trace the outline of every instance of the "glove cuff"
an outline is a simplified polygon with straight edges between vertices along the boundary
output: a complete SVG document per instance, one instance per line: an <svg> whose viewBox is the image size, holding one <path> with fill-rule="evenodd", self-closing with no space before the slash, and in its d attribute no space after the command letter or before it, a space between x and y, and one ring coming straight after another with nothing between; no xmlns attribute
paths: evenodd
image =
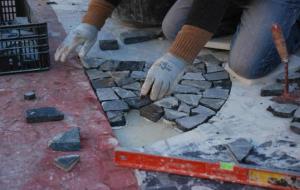
<svg viewBox="0 0 300 190"><path fill-rule="evenodd" d="M103 26L107 18L110 16L114 9L114 6L106 1L104 0L91 0L90 4L89 5L88 10L85 16L83 17L82 22L83 23L91 24L92 25L96 26L98 30Z"/></svg>
<svg viewBox="0 0 300 190"><path fill-rule="evenodd" d="M191 63L192 63L200 51L211 37L213 36L213 33L207 31L198 27L193 26L189 25L184 25L181 30L177 35L175 40L171 46L169 50L170 53L185 60L186 62Z"/></svg>

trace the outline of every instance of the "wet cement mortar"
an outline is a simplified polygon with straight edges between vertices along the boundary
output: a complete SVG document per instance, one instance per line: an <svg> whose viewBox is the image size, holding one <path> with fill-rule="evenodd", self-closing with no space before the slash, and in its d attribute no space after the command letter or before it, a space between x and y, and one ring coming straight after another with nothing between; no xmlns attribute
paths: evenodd
<svg viewBox="0 0 300 190"><path fill-rule="evenodd" d="M219 149L220 146L234 141L239 138L244 138L250 140L254 146L253 149L243 162L247 164L266 166L273 168L287 169L293 171L299 172L300 154L300 137L289 130L291 119L286 119L274 117L271 113L265 110L272 104L269 97L260 97L260 89L267 84L263 81L253 85L246 85L232 77L232 86L229 98L215 117L211 118L208 122L198 126L192 130L181 134L181 132L145 145L139 148L140 151L168 156L182 156L188 158L197 158L214 159L220 161L230 161L230 157ZM227 183L216 182L209 180L202 180L193 178L153 172L137 171L136 173L141 189L159 189L165 187L170 187L170 189L261 189L258 188ZM154 41L127 46L121 43L121 49L117 51L100 51L97 43L88 56L112 60L130 60L152 62L161 56L166 50L170 43L164 40L152 40ZM73 28L80 22L80 18L84 13L88 4L82 0L66 1L57 0L58 5L53 5L53 7L64 26L67 32ZM109 19L98 38L103 39L117 38L121 32L128 31L128 27L120 26L118 21ZM226 61L226 56L219 58Z"/></svg>

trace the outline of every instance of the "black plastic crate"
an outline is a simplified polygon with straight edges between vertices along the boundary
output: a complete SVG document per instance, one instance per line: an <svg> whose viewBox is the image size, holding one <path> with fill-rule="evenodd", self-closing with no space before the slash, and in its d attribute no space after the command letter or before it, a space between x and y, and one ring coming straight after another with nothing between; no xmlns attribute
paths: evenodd
<svg viewBox="0 0 300 190"><path fill-rule="evenodd" d="M26 1L14 0L0 0L0 69L0 75L24 72L39 71L48 70L50 66L49 50L48 35L47 24L45 23L17 25L16 26L14 20L19 16L23 16L28 12L28 7ZM29 21L32 18L28 18Z"/></svg>

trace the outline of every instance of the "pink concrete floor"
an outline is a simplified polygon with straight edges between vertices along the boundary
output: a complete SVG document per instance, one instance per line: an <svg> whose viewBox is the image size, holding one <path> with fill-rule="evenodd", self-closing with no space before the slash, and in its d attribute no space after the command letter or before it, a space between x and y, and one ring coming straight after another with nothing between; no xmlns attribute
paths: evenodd
<svg viewBox="0 0 300 190"><path fill-rule="evenodd" d="M93 190L124 189L128 190L133 189L137 189L137 182L132 170L119 168L114 165L113 158L115 143L111 128L93 91L84 72L79 66L77 58L74 58L65 64L52 62L52 67L50 71L35 73L21 74L5 76L0 77L0 168L0 189L33 189L37 190L42 189L65 189L80 190L84 189ZM53 163L53 159L58 156L70 154L68 153L51 151L47 146L48 141L59 132L65 131L71 127L81 127L81 142L82 147L81 151L75 153L81 155L81 161L71 172L67 173L55 167ZM45 1L41 0L28 0L31 7L34 12L35 20L42 22L48 22L51 59L55 50L59 43L63 40L65 33L55 14ZM52 106L57 108L65 113L65 117L64 121L33 124L27 124L25 120L25 111L30 108L42 107L43 106ZM36 91L37 99L33 101L25 101L22 96L25 92L32 90Z"/></svg>

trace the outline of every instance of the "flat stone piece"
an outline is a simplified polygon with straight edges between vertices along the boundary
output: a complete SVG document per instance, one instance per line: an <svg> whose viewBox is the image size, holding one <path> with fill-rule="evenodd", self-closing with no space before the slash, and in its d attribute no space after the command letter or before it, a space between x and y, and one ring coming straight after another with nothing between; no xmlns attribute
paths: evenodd
<svg viewBox="0 0 300 190"><path fill-rule="evenodd" d="M120 63L119 63L117 68L115 69L118 71L143 71L144 65L145 65L145 61L120 61Z"/></svg>
<svg viewBox="0 0 300 190"><path fill-rule="evenodd" d="M293 115L295 111L298 107L298 106L291 104L282 104L274 103L268 107L267 110L271 112L274 116L285 118L289 118L293 117Z"/></svg>
<svg viewBox="0 0 300 190"><path fill-rule="evenodd" d="M125 78L129 77L130 71L112 71L114 72L110 72L110 76L115 79Z"/></svg>
<svg viewBox="0 0 300 190"><path fill-rule="evenodd" d="M154 103L155 105L165 108L169 108L169 109L178 107L179 103L177 98L173 97L167 97L165 98L164 98Z"/></svg>
<svg viewBox="0 0 300 190"><path fill-rule="evenodd" d="M99 40L99 45L100 49L105 51L108 50L117 50L119 49L119 45L117 40Z"/></svg>
<svg viewBox="0 0 300 190"><path fill-rule="evenodd" d="M295 133L300 135L300 123L298 122L292 122L290 126L290 129Z"/></svg>
<svg viewBox="0 0 300 190"><path fill-rule="evenodd" d="M106 113L109 121L112 127L116 127L125 126L126 124L126 120L123 112L121 111L110 111Z"/></svg>
<svg viewBox="0 0 300 190"><path fill-rule="evenodd" d="M117 95L123 99L136 97L136 94L131 91L118 87L113 87L113 89L116 93Z"/></svg>
<svg viewBox="0 0 300 190"><path fill-rule="evenodd" d="M124 32L120 34L120 38L123 42L125 44L131 44L143 42L155 39L159 36L158 35L156 32L151 31L133 30L134 31Z"/></svg>
<svg viewBox="0 0 300 190"><path fill-rule="evenodd" d="M30 109L26 111L26 119L27 123L35 123L44 122L55 121L59 121L64 119L64 113L63 113L55 108L53 107L41 107L43 108Z"/></svg>
<svg viewBox="0 0 300 190"><path fill-rule="evenodd" d="M179 112L183 112L188 114L189 116L191 109L191 107L185 103L183 102L182 101L178 109Z"/></svg>
<svg viewBox="0 0 300 190"><path fill-rule="evenodd" d="M101 102L104 101L112 100L116 100L120 98L117 96L112 88L100 88L96 90L97 97L98 97Z"/></svg>
<svg viewBox="0 0 300 190"><path fill-rule="evenodd" d="M204 106L199 105L199 106L191 110L191 113L195 115L202 114L204 114L208 116L213 116L217 113L216 112Z"/></svg>
<svg viewBox="0 0 300 190"><path fill-rule="evenodd" d="M229 75L226 71L222 71L222 72L209 73L204 75L205 78L210 81L214 81L225 80L229 79Z"/></svg>
<svg viewBox="0 0 300 190"><path fill-rule="evenodd" d="M25 100L32 100L36 99L36 95L34 91L27 91L29 92L25 92L24 97Z"/></svg>
<svg viewBox="0 0 300 190"><path fill-rule="evenodd" d="M116 86L114 80L111 78L107 78L105 79L96 79L91 81L92 85L94 89L103 88L109 88L114 87Z"/></svg>
<svg viewBox="0 0 300 190"><path fill-rule="evenodd" d="M201 81L205 80L205 79L202 74L201 72L197 73L193 73L189 72L190 73L186 73L182 78L182 79L187 80L194 80Z"/></svg>
<svg viewBox="0 0 300 190"><path fill-rule="evenodd" d="M86 70L86 72L90 80L100 79L109 78L110 76L110 74L106 72L101 71L97 69L88 69L90 70Z"/></svg>
<svg viewBox="0 0 300 190"><path fill-rule="evenodd" d="M99 70L106 71L115 71L118 66L120 62L121 61L115 60L107 60L103 61L103 63L99 66Z"/></svg>
<svg viewBox="0 0 300 190"><path fill-rule="evenodd" d="M116 84L119 86L122 86L134 83L135 82L136 82L133 78L127 77L125 78L116 78L114 79Z"/></svg>
<svg viewBox="0 0 300 190"><path fill-rule="evenodd" d="M106 112L111 111L128 111L129 109L128 105L122 100L111 100L113 101L108 101L102 102L102 106L104 111Z"/></svg>
<svg viewBox="0 0 300 190"><path fill-rule="evenodd" d="M230 91L232 84L232 83L230 79L227 80L213 81L213 86L216 87L220 87L224 89L229 89Z"/></svg>
<svg viewBox="0 0 300 190"><path fill-rule="evenodd" d="M81 58L81 62L86 69L95 69L101 67L99 66L105 63L109 61L104 59L98 58L89 58L85 57L87 58Z"/></svg>
<svg viewBox="0 0 300 190"><path fill-rule="evenodd" d="M221 99L225 100L227 99L229 94L229 90L220 88L212 88L205 90L203 93L203 97L206 98Z"/></svg>
<svg viewBox="0 0 300 190"><path fill-rule="evenodd" d="M228 147L230 150L234 155L236 159L240 162L242 162L249 154L253 147L252 143L246 139L240 138L235 141L228 144Z"/></svg>
<svg viewBox="0 0 300 190"><path fill-rule="evenodd" d="M184 80L180 82L182 83L181 84L186 86L190 86L198 88L201 91L203 91L207 89L211 88L212 84L212 83L208 81L204 81L188 80Z"/></svg>
<svg viewBox="0 0 300 190"><path fill-rule="evenodd" d="M300 73L298 72L289 72L289 76L288 79L289 77L289 82L294 82L299 83L300 81ZM283 73L279 75L277 79L277 82L283 83L285 80L285 74Z"/></svg>
<svg viewBox="0 0 300 190"><path fill-rule="evenodd" d="M181 101L187 104L192 106L196 106L198 105L200 100L202 96L201 95L185 94L175 94L175 97Z"/></svg>
<svg viewBox="0 0 300 190"><path fill-rule="evenodd" d="M183 112L179 112L171 109L166 109L165 107L164 112L164 117L166 120L173 121L177 119L182 118L188 116L188 114Z"/></svg>
<svg viewBox="0 0 300 190"><path fill-rule="evenodd" d="M140 109L140 114L141 116L146 118L150 120L151 121L156 122L163 116L164 112L164 110L160 107L154 104L150 104L150 105L144 107Z"/></svg>
<svg viewBox="0 0 300 190"><path fill-rule="evenodd" d="M261 89L261 96L279 96L283 93L284 89L284 85L280 83L273 83L275 84L271 84L266 86ZM293 90L298 86L295 84L293 84L289 86L289 90Z"/></svg>
<svg viewBox="0 0 300 190"><path fill-rule="evenodd" d="M224 68L218 65L211 63L206 63L206 73L211 73L225 71Z"/></svg>
<svg viewBox="0 0 300 190"><path fill-rule="evenodd" d="M128 90L140 91L141 89L141 84L139 82L135 82L131 84L128 84L121 87Z"/></svg>
<svg viewBox="0 0 300 190"><path fill-rule="evenodd" d="M199 94L200 92L200 90L198 88L184 85L178 84L177 84L174 89L173 93L189 94Z"/></svg>
<svg viewBox="0 0 300 190"><path fill-rule="evenodd" d="M125 100L130 107L134 109L139 109L152 103L151 99L147 96L145 97L137 97L125 99Z"/></svg>
<svg viewBox="0 0 300 190"><path fill-rule="evenodd" d="M202 61L206 63L206 64L210 64L219 65L223 63L213 55L211 54L204 54L206 55L202 55L198 57L197 58L197 59Z"/></svg>
<svg viewBox="0 0 300 190"><path fill-rule="evenodd" d="M200 104L211 109L215 111L218 111L222 106L225 102L225 100L219 99L203 98L201 99L200 100Z"/></svg>
<svg viewBox="0 0 300 190"><path fill-rule="evenodd" d="M55 158L54 163L57 167L67 172L71 171L74 167L80 160L80 156L78 155L65 155L67 156L62 156Z"/></svg>
<svg viewBox="0 0 300 190"><path fill-rule="evenodd" d="M178 128L183 131L188 131L193 129L205 122L208 118L208 116L206 115L197 115L188 117L181 118L176 120L177 125L177 129Z"/></svg>
<svg viewBox="0 0 300 190"><path fill-rule="evenodd" d="M300 122L300 108L298 108L295 112L294 114L293 121Z"/></svg>
<svg viewBox="0 0 300 190"><path fill-rule="evenodd" d="M52 150L59 151L79 151L80 149L80 128L76 127L77 128L73 128L63 133L61 133L57 135L51 140L49 141L48 145Z"/></svg>
<svg viewBox="0 0 300 190"><path fill-rule="evenodd" d="M133 71L131 74L131 78L138 80L145 80L147 73L143 71Z"/></svg>

